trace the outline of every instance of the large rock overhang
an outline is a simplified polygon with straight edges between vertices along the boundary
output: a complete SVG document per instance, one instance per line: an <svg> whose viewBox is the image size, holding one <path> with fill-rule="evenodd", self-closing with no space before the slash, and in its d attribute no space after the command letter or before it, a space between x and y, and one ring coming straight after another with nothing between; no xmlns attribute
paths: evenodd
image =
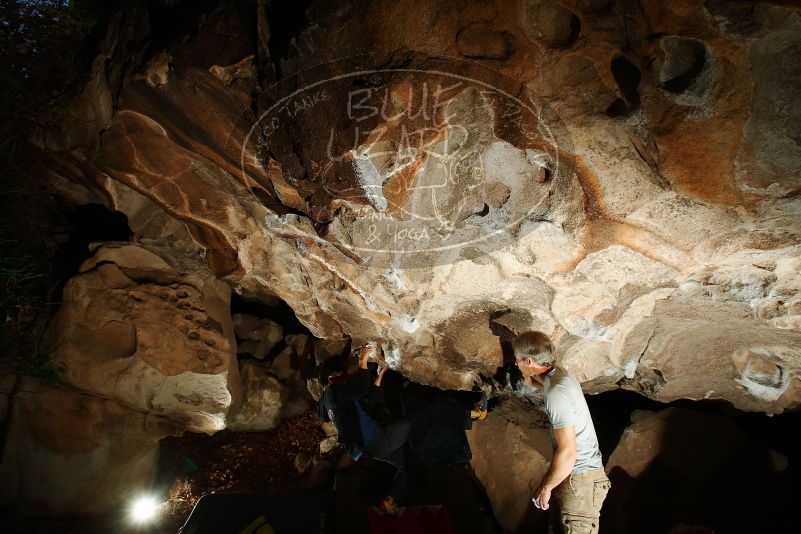
<svg viewBox="0 0 801 534"><path fill-rule="evenodd" d="M744 409L776 413L801 403L801 199L801 153L791 125L799 122L799 79L782 63L801 46L801 24L797 10L759 4L749 11L715 2L678 2L667 14L659 1L642 1L637 12L595 11L586 3L565 2L558 17L543 17L537 1L512 9L486 2L454 10L447 2L377 2L362 10L313 4L305 14L312 22L295 37L287 57L269 57L269 21L258 15L255 41L235 9L221 7L207 14L187 38L145 53L131 52L147 35L146 12L113 21L85 89L75 102L77 120L39 137L53 184L76 202L100 202L128 214L139 239L182 239L201 248L210 271L241 294L281 296L316 337L381 340L389 364L414 380L446 388L505 387L501 375L511 334L537 329L552 336L565 363L591 393L624 386L659 400L720 398ZM153 213L170 224L149 225ZM87 100L96 113L87 118Z"/></svg>

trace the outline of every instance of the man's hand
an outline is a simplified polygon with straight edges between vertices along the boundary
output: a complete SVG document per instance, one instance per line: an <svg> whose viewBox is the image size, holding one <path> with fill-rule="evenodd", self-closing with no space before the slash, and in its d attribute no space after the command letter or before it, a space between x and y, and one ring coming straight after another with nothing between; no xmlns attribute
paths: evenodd
<svg viewBox="0 0 801 534"><path fill-rule="evenodd" d="M383 377L387 371L389 367L385 364L380 363L379 362L377 375L375 380L374 383L375 386L380 387Z"/></svg>
<svg viewBox="0 0 801 534"><path fill-rule="evenodd" d="M548 510L549 506L549 501L551 497L551 489L550 489L543 485L541 485L532 501L537 508L543 510Z"/></svg>
<svg viewBox="0 0 801 534"><path fill-rule="evenodd" d="M374 356L375 352L374 346L372 343L366 345L360 349L359 356L359 367L363 369L367 369L367 363L370 358Z"/></svg>

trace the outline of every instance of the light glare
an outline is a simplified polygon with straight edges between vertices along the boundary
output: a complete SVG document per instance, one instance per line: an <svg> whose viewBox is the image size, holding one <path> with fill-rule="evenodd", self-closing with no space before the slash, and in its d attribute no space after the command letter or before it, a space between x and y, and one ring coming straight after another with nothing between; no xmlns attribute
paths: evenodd
<svg viewBox="0 0 801 534"><path fill-rule="evenodd" d="M151 496L140 496L133 501L130 512L132 520L137 523L144 523L152 521L156 517L159 505L159 504L155 497Z"/></svg>

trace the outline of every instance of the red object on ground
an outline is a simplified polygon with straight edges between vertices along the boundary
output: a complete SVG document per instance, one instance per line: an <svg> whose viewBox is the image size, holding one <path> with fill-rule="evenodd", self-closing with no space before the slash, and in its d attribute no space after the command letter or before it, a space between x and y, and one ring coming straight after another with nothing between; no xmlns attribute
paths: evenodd
<svg viewBox="0 0 801 534"><path fill-rule="evenodd" d="M382 513L372 507L366 507L365 512L369 522L371 534L453 534L453 529L448 509L443 506L414 506L399 508L398 516Z"/></svg>

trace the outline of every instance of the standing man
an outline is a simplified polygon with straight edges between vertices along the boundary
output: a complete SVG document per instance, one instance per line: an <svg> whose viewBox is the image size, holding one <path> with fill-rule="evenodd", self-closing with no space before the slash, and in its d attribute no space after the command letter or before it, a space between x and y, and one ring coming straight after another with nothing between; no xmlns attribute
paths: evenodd
<svg viewBox="0 0 801 534"><path fill-rule="evenodd" d="M594 534L598 532L601 507L611 485L605 473L595 431L585 398L578 380L556 364L553 344L547 335L540 332L527 332L516 337L513 342L516 364L527 384L542 390L544 398L544 407L552 427L552 435L555 450L551 464L532 501L540 509L547 511L552 492L560 506L562 528L566 534Z"/></svg>

